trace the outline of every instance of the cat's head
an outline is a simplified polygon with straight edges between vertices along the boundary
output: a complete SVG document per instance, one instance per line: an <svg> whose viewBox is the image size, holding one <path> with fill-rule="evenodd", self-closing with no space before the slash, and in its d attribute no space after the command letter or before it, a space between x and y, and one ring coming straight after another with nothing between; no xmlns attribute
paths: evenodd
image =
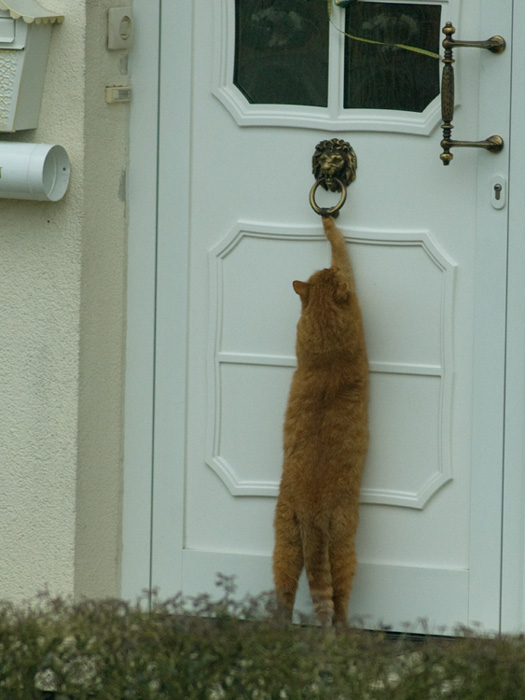
<svg viewBox="0 0 525 700"><path fill-rule="evenodd" d="M307 282L297 281L292 282L295 291L300 297L303 313L309 306L311 313L327 311L331 308L334 310L341 309L348 305L351 297L350 285L337 266L315 272Z"/></svg>
<svg viewBox="0 0 525 700"><path fill-rule="evenodd" d="M318 361L322 357L333 358L334 354L348 353L354 345L356 312L355 296L346 277L336 267L318 271L306 282L294 281L294 289L301 299L302 311L297 327L296 350L298 358L313 357Z"/></svg>
<svg viewBox="0 0 525 700"><path fill-rule="evenodd" d="M296 352L298 363L312 363L316 366L325 365L332 367L334 362L345 360L350 361L363 351L363 333L361 313L357 297L351 281L339 268L334 266L314 273L307 282L294 281L294 291L299 295L302 307L300 318L297 325Z"/></svg>
<svg viewBox="0 0 525 700"><path fill-rule="evenodd" d="M338 268L332 267L314 273L307 282L294 281L293 286L301 301L301 317L297 326L297 351L301 347L307 349L309 353L322 354L347 347L350 340L353 310L353 293L348 280Z"/></svg>

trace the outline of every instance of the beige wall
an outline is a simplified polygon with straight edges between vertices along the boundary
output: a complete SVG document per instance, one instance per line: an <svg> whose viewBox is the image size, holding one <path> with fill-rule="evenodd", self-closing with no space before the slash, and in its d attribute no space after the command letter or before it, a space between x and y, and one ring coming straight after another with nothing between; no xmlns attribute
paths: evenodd
<svg viewBox="0 0 525 700"><path fill-rule="evenodd" d="M122 399L124 342L127 129L128 105L106 105L104 86L126 83L127 52L106 50L106 8L125 3L112 0L45 0L45 8L65 14L64 24L53 28L39 129L11 135L0 135L0 139L62 144L67 151L73 167L67 196L55 204L0 199L0 597L19 601L47 587L56 594L116 595L119 590L121 495Z"/></svg>

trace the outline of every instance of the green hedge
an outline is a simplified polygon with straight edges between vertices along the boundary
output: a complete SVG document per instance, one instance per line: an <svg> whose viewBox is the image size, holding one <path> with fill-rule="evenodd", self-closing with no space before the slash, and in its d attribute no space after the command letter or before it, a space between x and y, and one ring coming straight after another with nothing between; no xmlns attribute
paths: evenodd
<svg viewBox="0 0 525 700"><path fill-rule="evenodd" d="M462 632L462 637L451 641L431 639L415 644L402 637L392 642L386 635L355 630L321 630L312 625L292 626L278 622L269 596L235 602L231 582L221 577L222 590L218 603L205 596L186 601L180 596L166 602L154 601L149 613L140 602L133 606L118 600L73 602L44 596L24 606L0 605L0 700L81 700L92 698L119 700L406 700L523 700L525 696L525 643L522 637L488 638Z"/></svg>

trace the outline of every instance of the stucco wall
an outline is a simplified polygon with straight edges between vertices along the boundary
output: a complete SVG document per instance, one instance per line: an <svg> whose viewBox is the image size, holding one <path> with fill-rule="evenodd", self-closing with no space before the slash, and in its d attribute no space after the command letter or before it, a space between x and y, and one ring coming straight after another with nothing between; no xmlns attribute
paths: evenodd
<svg viewBox="0 0 525 700"><path fill-rule="evenodd" d="M15 600L30 597L47 586L51 592L109 596L118 593L119 580L123 358L126 230L125 173L127 158L127 105L106 105L103 92L106 85L126 83L126 52L106 50L106 8L124 3L105 0L45 0L44 7L65 14L64 24L54 27L38 130L0 135L0 139L62 144L73 163L70 186L64 199L54 204L0 199L0 597Z"/></svg>

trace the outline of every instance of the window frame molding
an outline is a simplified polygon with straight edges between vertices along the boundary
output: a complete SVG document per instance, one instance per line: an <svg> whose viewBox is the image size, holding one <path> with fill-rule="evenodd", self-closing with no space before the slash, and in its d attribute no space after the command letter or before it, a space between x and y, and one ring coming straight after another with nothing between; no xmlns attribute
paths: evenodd
<svg viewBox="0 0 525 700"><path fill-rule="evenodd" d="M213 94L229 112L239 126L268 126L305 128L335 132L342 131L353 131L399 133L429 136L441 121L441 107L439 94L423 112L370 109L347 109L343 108L344 82L344 33L344 10L334 7L329 42L329 72L328 107L250 103L233 81L235 56L235 0L213 0L215 17ZM385 0L381 0L398 4L430 4L443 6L442 21L449 20L457 23L458 8L461 0Z"/></svg>

